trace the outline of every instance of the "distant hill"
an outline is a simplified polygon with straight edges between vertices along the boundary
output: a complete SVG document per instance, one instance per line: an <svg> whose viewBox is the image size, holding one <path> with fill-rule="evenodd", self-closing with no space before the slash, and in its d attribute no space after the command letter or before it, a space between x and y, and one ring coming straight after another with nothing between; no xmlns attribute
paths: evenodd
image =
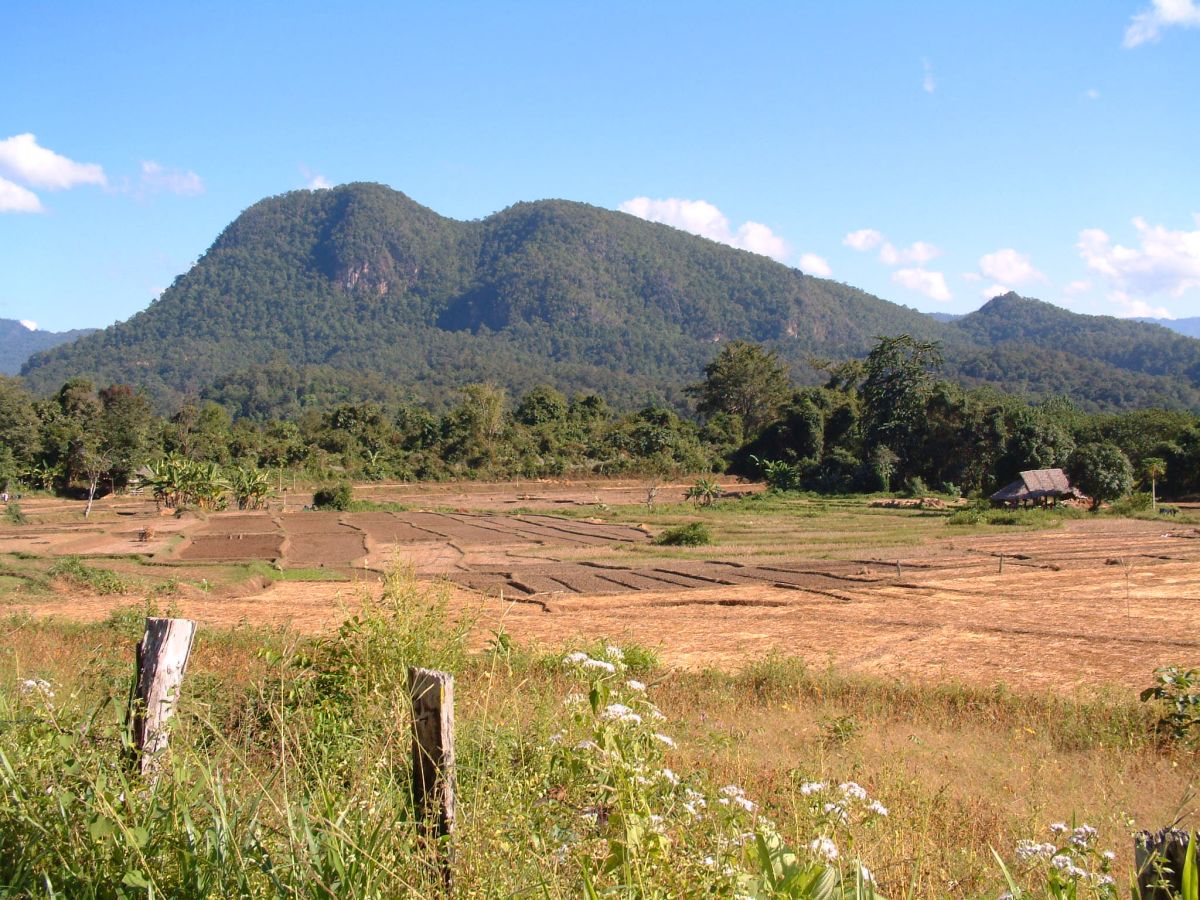
<svg viewBox="0 0 1200 900"><path fill-rule="evenodd" d="M229 225L200 260L145 310L124 323L31 358L23 372L35 390L51 391L72 374L142 384L164 404L214 388L222 399L257 395L260 414L297 399L315 379L326 397L365 391L439 399L470 380L493 380L517 392L546 381L567 392L596 391L625 406L656 400L682 404L681 386L697 379L721 343L740 337L775 348L801 381L818 377L805 363L813 356L841 359L864 355L877 336L904 332L944 343L949 373L968 384L988 384L1045 395L1066 392L1089 410L1152 404L1200 409L1200 344L1153 326L1082 317L1010 294L957 321L943 322L835 281L811 277L774 261L625 214L559 199L519 204L476 222L450 220L380 184L351 184L329 190L293 192L258 202Z"/></svg>
<svg viewBox="0 0 1200 900"><path fill-rule="evenodd" d="M17 374L25 363L34 353L67 343L92 332L96 329L82 329L63 332L53 332L29 329L18 320L0 319L0 374L13 375Z"/></svg>
<svg viewBox="0 0 1200 900"><path fill-rule="evenodd" d="M1200 317L1190 317L1192 318L1172 319L1138 318L1134 321L1145 323L1156 324L1181 334L1195 338L1200 338Z"/></svg>

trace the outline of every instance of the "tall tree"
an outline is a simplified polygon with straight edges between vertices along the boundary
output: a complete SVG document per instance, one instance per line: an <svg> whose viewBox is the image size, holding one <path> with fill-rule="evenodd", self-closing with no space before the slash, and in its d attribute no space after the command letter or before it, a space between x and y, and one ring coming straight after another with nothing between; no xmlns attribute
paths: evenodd
<svg viewBox="0 0 1200 900"><path fill-rule="evenodd" d="M918 462L917 452L923 441L927 404L934 385L933 371L942 365L942 355L938 343L921 341L907 334L880 338L864 363L864 377L860 387L868 453L873 453L875 448L885 446L899 456L898 471L912 474Z"/></svg>
<svg viewBox="0 0 1200 900"><path fill-rule="evenodd" d="M689 386L686 392L697 398L697 411L707 416L722 412L741 418L747 438L756 436L767 422L776 417L790 396L792 388L787 366L779 360L775 351L768 351L758 344L735 340L726 345L712 362L706 365L704 382Z"/></svg>
<svg viewBox="0 0 1200 900"><path fill-rule="evenodd" d="M1115 444L1094 442L1078 447L1072 455L1068 463L1068 473L1073 483L1092 498L1094 509L1098 509L1102 503L1117 499L1129 493L1133 485L1133 468L1128 458Z"/></svg>

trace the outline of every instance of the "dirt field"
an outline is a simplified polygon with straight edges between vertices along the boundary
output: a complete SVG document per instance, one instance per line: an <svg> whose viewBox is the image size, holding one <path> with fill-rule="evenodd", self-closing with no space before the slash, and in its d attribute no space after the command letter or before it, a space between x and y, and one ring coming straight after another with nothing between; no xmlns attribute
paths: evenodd
<svg viewBox="0 0 1200 900"><path fill-rule="evenodd" d="M644 483L370 486L368 495L421 508L400 511L227 513L180 519L160 517L146 501L113 501L86 524L53 501L26 504L30 525L0 527L0 552L21 559L81 554L122 574L171 572L184 586L171 601L183 613L210 624L289 624L306 632L333 626L368 592L378 591L377 573L398 559L424 576L450 579L456 606L476 618L480 643L501 626L519 641L552 646L603 635L652 645L670 665L736 667L770 652L806 657L810 664L885 675L1070 691L1106 685L1127 689L1144 686L1155 665L1200 663L1200 638L1193 627L1200 596L1200 530L1189 524L1091 517L1046 530L948 526L946 511L871 508L862 503L724 501L718 510L698 514L685 506L648 510ZM21 571L1 572L9 589L0 598L11 610L97 620L137 596L89 597L77 589L27 597L19 588ZM718 535L714 546L682 549L653 547L648 537L669 523L698 517L710 522ZM235 580L213 592L218 573L254 561L320 579L324 570L342 582ZM147 525L154 531L147 542L138 538ZM187 588L203 579L205 592Z"/></svg>

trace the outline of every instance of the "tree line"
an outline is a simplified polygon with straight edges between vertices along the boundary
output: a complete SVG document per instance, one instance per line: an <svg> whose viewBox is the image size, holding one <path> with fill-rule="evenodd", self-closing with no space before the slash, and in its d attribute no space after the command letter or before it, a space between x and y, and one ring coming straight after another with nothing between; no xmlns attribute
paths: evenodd
<svg viewBox="0 0 1200 900"><path fill-rule="evenodd" d="M967 389L940 377L941 350L938 344L901 334L879 339L866 359L845 362L809 361L821 374L821 385L798 388L779 356L759 345L735 340L725 345L705 369L703 380L687 388L695 412L690 417L654 404L621 412L593 392L568 396L544 384L515 397L491 382L470 384L441 412L419 403L334 400L273 419L236 414L215 401L195 399L159 416L144 392L123 383L100 388L83 378L72 378L50 397L34 397L19 379L0 377L0 484L12 491L22 485L92 496L140 481L187 485L222 477L243 506L261 501L265 471L296 473L310 480L433 480L455 478L571 477L632 474L652 476L723 471L768 480L777 487L836 493L898 490L986 495L1027 469L1065 467L1093 494L1127 491L1139 477L1176 497L1200 492L1200 419L1193 413L1152 408L1116 414L1085 414L1064 398L1035 402L990 388ZM189 489L176 486L169 494L184 497Z"/></svg>

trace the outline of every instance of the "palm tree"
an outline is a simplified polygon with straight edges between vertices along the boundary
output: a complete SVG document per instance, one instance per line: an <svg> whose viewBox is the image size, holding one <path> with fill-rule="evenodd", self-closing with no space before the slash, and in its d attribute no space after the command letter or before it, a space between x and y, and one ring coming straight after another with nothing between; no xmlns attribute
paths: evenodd
<svg viewBox="0 0 1200 900"><path fill-rule="evenodd" d="M1166 463L1163 459L1156 457L1151 457L1144 460L1142 467L1144 476L1150 479L1151 483L1152 507L1153 511L1157 514L1157 502L1156 483L1166 472Z"/></svg>

